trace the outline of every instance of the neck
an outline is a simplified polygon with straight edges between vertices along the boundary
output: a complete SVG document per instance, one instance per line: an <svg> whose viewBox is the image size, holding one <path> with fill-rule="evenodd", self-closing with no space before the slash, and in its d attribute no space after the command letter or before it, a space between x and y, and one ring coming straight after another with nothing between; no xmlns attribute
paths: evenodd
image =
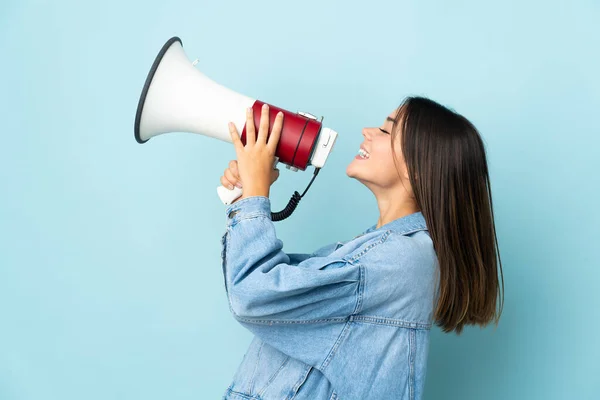
<svg viewBox="0 0 600 400"><path fill-rule="evenodd" d="M381 196L377 198L377 201L380 215L375 229L377 229L386 224L404 216L420 211L411 199L398 198L398 194L396 191L395 196Z"/></svg>

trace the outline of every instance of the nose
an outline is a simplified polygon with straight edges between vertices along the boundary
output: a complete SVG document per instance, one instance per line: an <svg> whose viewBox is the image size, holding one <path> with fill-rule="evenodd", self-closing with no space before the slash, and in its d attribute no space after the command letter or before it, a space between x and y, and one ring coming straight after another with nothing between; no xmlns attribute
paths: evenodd
<svg viewBox="0 0 600 400"><path fill-rule="evenodd" d="M365 138L366 139L370 139L371 137L371 133L370 128L365 127L365 128L362 129L362 134Z"/></svg>

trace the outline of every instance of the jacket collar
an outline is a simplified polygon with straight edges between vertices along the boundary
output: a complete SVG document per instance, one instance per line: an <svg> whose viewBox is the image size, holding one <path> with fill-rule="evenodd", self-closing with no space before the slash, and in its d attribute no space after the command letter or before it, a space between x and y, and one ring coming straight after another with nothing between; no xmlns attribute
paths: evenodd
<svg viewBox="0 0 600 400"><path fill-rule="evenodd" d="M376 229L376 223L367 229L364 233L368 233L373 231L386 230L391 230L404 235L416 232L422 230L428 230L426 224L424 217L421 211L413 213L392 221Z"/></svg>

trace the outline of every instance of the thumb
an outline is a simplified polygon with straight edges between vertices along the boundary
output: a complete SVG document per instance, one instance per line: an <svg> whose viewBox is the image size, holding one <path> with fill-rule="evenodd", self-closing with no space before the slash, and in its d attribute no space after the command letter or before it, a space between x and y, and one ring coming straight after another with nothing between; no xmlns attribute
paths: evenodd
<svg viewBox="0 0 600 400"><path fill-rule="evenodd" d="M278 178L280 174L280 173L279 169L273 169L271 172L271 183L275 182Z"/></svg>

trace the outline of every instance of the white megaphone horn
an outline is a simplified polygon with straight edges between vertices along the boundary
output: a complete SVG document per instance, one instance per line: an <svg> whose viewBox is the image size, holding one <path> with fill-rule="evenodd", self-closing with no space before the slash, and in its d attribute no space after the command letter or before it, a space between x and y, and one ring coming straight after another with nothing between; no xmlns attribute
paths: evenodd
<svg viewBox="0 0 600 400"><path fill-rule="evenodd" d="M243 95L214 82L198 70L185 54L180 37L172 37L164 45L156 57L148 74L139 100L136 114L134 131L137 142L144 143L154 136L171 132L190 132L212 137L227 142L232 142L227 123L232 120L241 133L242 144L246 144L245 130L246 108L253 107L255 127L259 125L263 102ZM305 170L308 165L315 167L313 178L302 195L295 192L286 208L278 213L272 213L272 220L277 221L287 218L293 211L326 161L335 143L338 134L331 129L322 127L322 121L318 121L315 116L303 112L294 113L269 104L270 126L274 123L275 117L280 110L284 113L284 121L275 156L276 163L281 162L292 171ZM242 189L235 187L231 190L220 185L216 191L224 204L229 205L242 194Z"/></svg>

